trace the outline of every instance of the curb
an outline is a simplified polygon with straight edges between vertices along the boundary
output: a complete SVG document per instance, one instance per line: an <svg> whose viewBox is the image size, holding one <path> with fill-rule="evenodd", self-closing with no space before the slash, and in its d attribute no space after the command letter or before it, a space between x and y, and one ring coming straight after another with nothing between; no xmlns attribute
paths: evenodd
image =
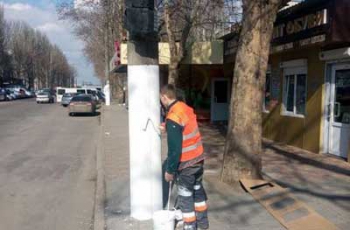
<svg viewBox="0 0 350 230"><path fill-rule="evenodd" d="M96 230L104 230L106 225L104 215L106 191L105 190L105 182L104 161L105 161L104 157L104 143L103 145L104 139L104 105L101 105L100 112L100 133L97 146L96 155L96 167L97 177L95 195L94 218L94 222L93 229Z"/></svg>

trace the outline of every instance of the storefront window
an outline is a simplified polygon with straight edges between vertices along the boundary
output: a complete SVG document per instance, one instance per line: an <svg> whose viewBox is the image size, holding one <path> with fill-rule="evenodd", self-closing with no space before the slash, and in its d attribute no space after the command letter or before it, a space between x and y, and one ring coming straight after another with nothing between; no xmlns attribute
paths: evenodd
<svg viewBox="0 0 350 230"><path fill-rule="evenodd" d="M285 80L284 95L284 108L286 113L293 115L305 115L306 97L306 75L304 74L292 74L288 75L285 75L284 80Z"/></svg>
<svg viewBox="0 0 350 230"><path fill-rule="evenodd" d="M306 98L306 75L304 74L299 74L301 75L297 75L297 79L296 96L296 113L304 115L305 114Z"/></svg>
<svg viewBox="0 0 350 230"><path fill-rule="evenodd" d="M290 112L294 112L294 84L295 80L294 79L294 75L287 75L286 77L285 75L286 89L286 106L286 111Z"/></svg>

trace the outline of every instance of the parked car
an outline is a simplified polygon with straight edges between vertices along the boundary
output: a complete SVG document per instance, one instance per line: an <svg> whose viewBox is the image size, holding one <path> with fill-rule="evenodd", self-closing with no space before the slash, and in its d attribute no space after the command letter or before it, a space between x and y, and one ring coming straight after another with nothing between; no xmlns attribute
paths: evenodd
<svg viewBox="0 0 350 230"><path fill-rule="evenodd" d="M36 97L35 92L34 90L30 90L28 91L31 98Z"/></svg>
<svg viewBox="0 0 350 230"><path fill-rule="evenodd" d="M64 93L62 97L61 104L62 106L67 107L69 104L71 100L76 94L72 93L65 93L65 95Z"/></svg>
<svg viewBox="0 0 350 230"><path fill-rule="evenodd" d="M92 91L91 94L91 95L93 99L96 103L98 105L100 105L101 102L98 96L96 91Z"/></svg>
<svg viewBox="0 0 350 230"><path fill-rule="evenodd" d="M85 113L91 114L95 114L96 112L96 103L92 96L91 95L87 95L81 94L80 95L74 96L71 100L69 104L68 110L68 114L71 116L77 114L87 114Z"/></svg>
<svg viewBox="0 0 350 230"><path fill-rule="evenodd" d="M27 97L26 92L24 88L20 88L19 91L21 99L22 98L26 98Z"/></svg>
<svg viewBox="0 0 350 230"><path fill-rule="evenodd" d="M13 100L17 99L17 98L13 90L7 89L4 91L6 92L6 96L7 100Z"/></svg>
<svg viewBox="0 0 350 230"><path fill-rule="evenodd" d="M31 98L35 95L33 95L32 91L28 90L24 88L23 89L24 93L24 97L29 98Z"/></svg>
<svg viewBox="0 0 350 230"><path fill-rule="evenodd" d="M96 94L98 97L100 102L105 102L105 97L104 93L98 90L96 93Z"/></svg>
<svg viewBox="0 0 350 230"><path fill-rule="evenodd" d="M54 103L54 97L51 93L45 92L41 92L40 94L39 92L36 98L36 102L39 103Z"/></svg>
<svg viewBox="0 0 350 230"><path fill-rule="evenodd" d="M22 98L22 95L19 89L13 89L13 91L15 95L16 99L18 99Z"/></svg>
<svg viewBox="0 0 350 230"><path fill-rule="evenodd" d="M5 89L0 88L0 101L5 101L6 99L6 93Z"/></svg>

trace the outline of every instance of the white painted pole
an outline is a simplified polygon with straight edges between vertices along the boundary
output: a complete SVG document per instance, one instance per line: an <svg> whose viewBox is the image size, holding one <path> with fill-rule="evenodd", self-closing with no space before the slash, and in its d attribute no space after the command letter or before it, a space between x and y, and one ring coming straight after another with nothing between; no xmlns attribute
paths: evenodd
<svg viewBox="0 0 350 230"><path fill-rule="evenodd" d="M110 89L110 85L108 80L104 88L105 100L105 104L106 106L110 106L110 100L111 102L110 97L110 93L111 95Z"/></svg>
<svg viewBox="0 0 350 230"><path fill-rule="evenodd" d="M161 161L161 143L159 131L160 117L159 80L159 65L128 65L128 83L129 105L129 133L130 155L130 184L131 206L131 216L138 220L147 220L152 218L154 212L162 209L162 184Z"/></svg>

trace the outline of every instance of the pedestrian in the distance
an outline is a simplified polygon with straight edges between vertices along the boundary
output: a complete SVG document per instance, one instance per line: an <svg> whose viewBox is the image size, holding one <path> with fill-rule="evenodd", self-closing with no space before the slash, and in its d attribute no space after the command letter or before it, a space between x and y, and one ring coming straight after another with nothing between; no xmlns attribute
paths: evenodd
<svg viewBox="0 0 350 230"><path fill-rule="evenodd" d="M200 134L197 123L196 116L192 108L180 101L176 100L176 88L172 85L166 85L161 88L160 97L162 104L166 107L167 111L165 123L165 127L160 127L167 132L168 152L168 156L166 166L166 171L164 177L167 182L172 181L176 178L178 193L178 204L182 212L184 224L183 230L209 229L209 224L207 214L207 197L202 184L204 156L203 147Z"/></svg>

